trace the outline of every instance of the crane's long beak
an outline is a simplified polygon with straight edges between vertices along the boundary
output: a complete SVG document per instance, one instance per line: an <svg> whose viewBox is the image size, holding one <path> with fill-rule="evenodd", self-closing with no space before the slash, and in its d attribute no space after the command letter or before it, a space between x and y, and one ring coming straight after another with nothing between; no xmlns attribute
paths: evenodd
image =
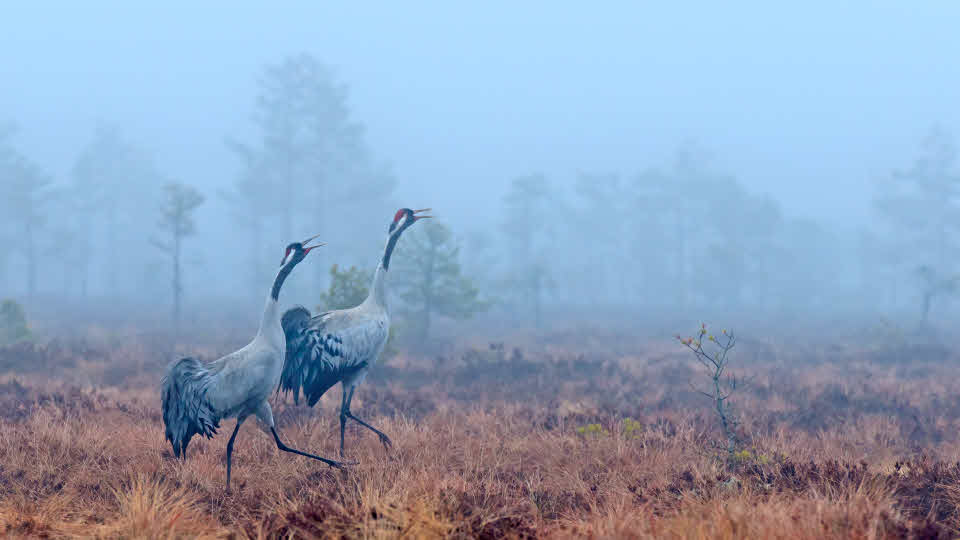
<svg viewBox="0 0 960 540"><path fill-rule="evenodd" d="M319 242L313 245L308 247L308 243L313 240L317 238L320 234L317 234L301 242L305 253L309 253L309 251L317 247L323 246L327 244L323 242Z"/></svg>
<svg viewBox="0 0 960 540"><path fill-rule="evenodd" d="M433 218L433 216L429 215L415 215L422 212L427 212L431 211L431 208L423 208L425 209L414 210L415 218L413 219L417 220L427 218Z"/></svg>

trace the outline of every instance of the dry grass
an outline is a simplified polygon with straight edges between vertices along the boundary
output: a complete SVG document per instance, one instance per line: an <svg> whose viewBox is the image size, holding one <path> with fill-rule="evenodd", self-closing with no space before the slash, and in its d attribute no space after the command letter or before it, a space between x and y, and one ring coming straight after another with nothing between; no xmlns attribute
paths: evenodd
<svg viewBox="0 0 960 540"><path fill-rule="evenodd" d="M960 397L954 389L958 360L942 350L862 350L840 346L777 350L757 344L740 349L739 365L757 379L738 401L749 451L731 466L720 459L719 436L705 404L688 387L695 366L679 347L669 343L622 343L608 350L577 350L548 343L530 344L523 352L494 346L439 358L399 355L377 371L354 399L354 409L393 437L394 451L386 453L374 435L353 426L348 434L348 454L360 463L344 473L279 451L253 421L242 427L234 454L234 492L224 491L225 447L232 421L212 440L195 440L185 463L174 460L163 435L156 387L164 361L145 342L91 343L79 341L38 346L20 344L0 352L0 530L8 537L182 538L391 537L794 538L946 538L960 534ZM281 403L275 409L281 433L290 445L325 455L336 455L338 388L313 410ZM227 342L207 347L208 357L230 349ZM578 428L598 423L593 433L579 433ZM626 431L628 417L641 423Z"/></svg>

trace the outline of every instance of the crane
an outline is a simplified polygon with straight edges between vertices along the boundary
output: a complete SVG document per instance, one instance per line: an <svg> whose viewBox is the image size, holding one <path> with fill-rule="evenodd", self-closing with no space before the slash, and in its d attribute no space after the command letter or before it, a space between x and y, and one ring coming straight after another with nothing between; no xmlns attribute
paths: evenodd
<svg viewBox="0 0 960 540"><path fill-rule="evenodd" d="M375 272L367 298L360 304L352 308L325 312L312 317L309 310L301 306L291 308L281 317L287 345L285 362L278 390L293 394L295 403L299 403L301 389L311 408L327 390L338 383L342 385L342 397L340 415L340 456L344 454L344 431L347 420L351 419L374 432L388 450L392 443L387 435L354 415L350 409L354 391L375 364L389 337L390 318L387 302L386 280L393 251L402 233L418 220L433 217L421 214L431 209L414 210L403 208L397 211L390 225L383 255Z"/></svg>
<svg viewBox="0 0 960 540"><path fill-rule="evenodd" d="M230 491L231 463L233 446L240 427L248 416L255 415L271 432L279 450L319 460L333 467L342 468L344 464L288 447L281 440L276 430L271 408L267 400L279 381L283 364L286 345L278 304L278 296L283 283L294 267L304 259L310 251L324 244L307 245L315 236L301 242L290 243L286 248L280 268L267 297L258 332L251 342L242 348L207 365L189 357L170 362L162 383L162 411L167 437L177 458L186 459L186 451L191 438L197 434L209 438L216 433L221 420L236 417L236 425L226 447L226 489Z"/></svg>

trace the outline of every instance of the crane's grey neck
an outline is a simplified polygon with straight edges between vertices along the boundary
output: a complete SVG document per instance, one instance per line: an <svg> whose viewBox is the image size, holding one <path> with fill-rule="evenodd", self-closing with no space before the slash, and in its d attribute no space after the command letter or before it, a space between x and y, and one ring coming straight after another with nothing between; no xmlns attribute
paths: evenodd
<svg viewBox="0 0 960 540"><path fill-rule="evenodd" d="M374 303L386 309L387 305L386 280L392 255L397 242L404 228L400 228L389 234L382 259L375 272L372 284L365 303Z"/></svg>
<svg viewBox="0 0 960 540"><path fill-rule="evenodd" d="M281 287L288 276L297 263L295 260L292 260L282 267L278 273L273 284L270 294L266 301L263 314L260 325L259 331L260 335L264 333L269 329L280 326L280 316L278 306L278 298Z"/></svg>
<svg viewBox="0 0 960 540"><path fill-rule="evenodd" d="M384 270L388 270L390 262L394 249L403 229L399 229L389 235L382 259L381 265Z"/></svg>
<svg viewBox="0 0 960 540"><path fill-rule="evenodd" d="M271 292L271 297L274 301L278 300L280 290L284 282L296 264L295 260L292 260L281 268L276 277Z"/></svg>
<svg viewBox="0 0 960 540"><path fill-rule="evenodd" d="M366 302L375 304L381 306L385 309L387 308L387 295L386 291L387 269L381 262L375 271L372 283Z"/></svg>

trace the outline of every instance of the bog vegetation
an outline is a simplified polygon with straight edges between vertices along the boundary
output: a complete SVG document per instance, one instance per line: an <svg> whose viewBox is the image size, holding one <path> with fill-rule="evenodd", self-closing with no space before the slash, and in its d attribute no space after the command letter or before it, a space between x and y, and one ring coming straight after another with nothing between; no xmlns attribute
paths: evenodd
<svg viewBox="0 0 960 540"><path fill-rule="evenodd" d="M388 453L369 432L353 427L350 457L360 462L345 473L279 453L270 438L249 422L235 448L234 492L225 493L223 447L229 428L210 441L198 439L188 461L175 461L163 436L156 386L166 357L148 332L119 341L99 333L40 343L19 342L0 349L0 529L6 537L69 536L130 537L557 537L578 536L632 538L948 538L960 533L960 403L952 383L960 359L950 347L909 345L912 362L859 336L826 344L782 337L770 341L742 339L731 353L731 368L751 375L751 383L734 393L736 447L732 455L713 401L705 399L692 384L710 380L682 345L667 339L557 332L537 339L479 346L462 342L439 358L402 349L374 371L355 401L355 409L392 435L394 450ZM314 409L276 402L276 419L290 443L331 455L336 452L338 395L330 395ZM240 333L213 341L198 332L190 345L213 358L247 337Z"/></svg>

